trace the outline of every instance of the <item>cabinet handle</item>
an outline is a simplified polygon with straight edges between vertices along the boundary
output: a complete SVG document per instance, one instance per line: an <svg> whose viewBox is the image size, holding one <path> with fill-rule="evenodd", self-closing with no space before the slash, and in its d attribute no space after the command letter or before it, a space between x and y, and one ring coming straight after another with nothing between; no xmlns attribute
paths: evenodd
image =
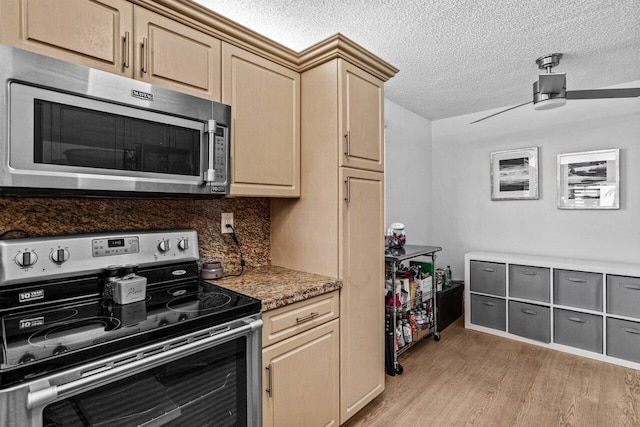
<svg viewBox="0 0 640 427"><path fill-rule="evenodd" d="M148 71L148 42L147 37L143 38L142 47L142 73L147 73Z"/></svg>
<svg viewBox="0 0 640 427"><path fill-rule="evenodd" d="M526 314L531 315L537 315L538 313L536 311L528 309L522 309L521 311Z"/></svg>
<svg viewBox="0 0 640 427"><path fill-rule="evenodd" d="M492 268L483 268L482 271L489 272L493 272L496 271Z"/></svg>
<svg viewBox="0 0 640 427"><path fill-rule="evenodd" d="M639 335L640 335L640 330L631 328L623 328L622 330L628 333Z"/></svg>
<svg viewBox="0 0 640 427"><path fill-rule="evenodd" d="M639 285L631 284L624 284L623 282L622 286L628 289L633 290L640 290L640 286Z"/></svg>
<svg viewBox="0 0 640 427"><path fill-rule="evenodd" d="M347 177L345 182L346 184L347 195L346 196L344 200L348 203L350 203L350 177Z"/></svg>
<svg viewBox="0 0 640 427"><path fill-rule="evenodd" d="M531 276L536 276L537 274L537 272L530 271L528 272L523 272L524 275Z"/></svg>
<svg viewBox="0 0 640 427"><path fill-rule="evenodd" d="M296 319L297 323L301 323L319 316L319 312L312 312L308 315L303 317L297 318Z"/></svg>
<svg viewBox="0 0 640 427"><path fill-rule="evenodd" d="M483 301L482 304L488 306L494 306L495 304L491 302L489 302Z"/></svg>
<svg viewBox="0 0 640 427"><path fill-rule="evenodd" d="M346 131L348 132L343 136L346 138L346 150L345 155L348 157L350 157L350 131Z"/></svg>
<svg viewBox="0 0 640 427"><path fill-rule="evenodd" d="M267 387L265 390L268 396L268 397L272 397L272 366L270 363L269 365L265 367L265 368L267 372Z"/></svg>
<svg viewBox="0 0 640 427"><path fill-rule="evenodd" d="M587 280L579 278L572 277L568 277L567 280L572 282L581 283L586 283L587 281Z"/></svg>
<svg viewBox="0 0 640 427"><path fill-rule="evenodd" d="M124 57L123 65L125 68L129 68L130 64L130 60L129 43L130 34L127 30L125 33L123 44L124 43L123 55Z"/></svg>
<svg viewBox="0 0 640 427"><path fill-rule="evenodd" d="M567 319L573 322L580 323L586 323L586 320L576 317L567 317Z"/></svg>

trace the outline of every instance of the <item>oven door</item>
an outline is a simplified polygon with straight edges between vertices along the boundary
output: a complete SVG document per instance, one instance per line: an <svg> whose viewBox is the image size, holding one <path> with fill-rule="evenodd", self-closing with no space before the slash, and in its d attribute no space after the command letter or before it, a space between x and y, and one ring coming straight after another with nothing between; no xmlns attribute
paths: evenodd
<svg viewBox="0 0 640 427"><path fill-rule="evenodd" d="M54 91L13 81L9 84L10 124L9 169L13 187L51 188L60 190L98 192L134 192L186 194L203 194L219 193L221 188L213 183L224 185L226 180L225 157L227 128L222 126L209 129L214 122L187 119L82 96Z"/></svg>
<svg viewBox="0 0 640 427"><path fill-rule="evenodd" d="M198 332L116 356L0 392L2 412L7 418L0 421L0 425L16 425L45 427L62 426L200 426L204 425L227 426L260 426L262 422L261 411L261 332L262 320L254 317Z"/></svg>

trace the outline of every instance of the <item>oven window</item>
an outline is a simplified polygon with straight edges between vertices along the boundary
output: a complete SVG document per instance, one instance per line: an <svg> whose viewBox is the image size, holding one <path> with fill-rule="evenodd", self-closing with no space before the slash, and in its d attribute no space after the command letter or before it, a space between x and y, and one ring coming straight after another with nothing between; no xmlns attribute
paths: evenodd
<svg viewBox="0 0 640 427"><path fill-rule="evenodd" d="M63 426L102 426L117 427L146 425L155 426L240 426L247 424L247 395L246 336L163 365L158 367L49 405L43 410L43 427Z"/></svg>
<svg viewBox="0 0 640 427"><path fill-rule="evenodd" d="M64 165L92 168L199 176L201 138L199 130L161 123L37 99L34 99L34 163Z"/></svg>

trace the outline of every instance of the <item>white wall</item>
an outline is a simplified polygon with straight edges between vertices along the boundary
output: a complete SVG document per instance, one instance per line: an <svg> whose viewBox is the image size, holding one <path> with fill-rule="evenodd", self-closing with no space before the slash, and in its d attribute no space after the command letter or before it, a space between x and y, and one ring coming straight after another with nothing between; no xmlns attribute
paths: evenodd
<svg viewBox="0 0 640 427"><path fill-rule="evenodd" d="M640 98L619 100L575 100L556 110L536 111L526 106L473 125L468 123L487 114L478 113L433 122L433 240L444 248L438 261L440 265L451 264L454 279L464 279L464 253L474 250L483 250L639 263L640 259ZM620 147L621 206L619 210L558 210L556 198L557 154ZM490 152L521 148L539 146L540 173L540 200L490 201ZM640 80L624 86L640 87Z"/></svg>
<svg viewBox="0 0 640 427"><path fill-rule="evenodd" d="M431 160L432 138L432 132L431 121L420 116L390 101L385 98L385 200L385 230L394 222L400 222L405 224L408 244L433 245L431 224L432 186L432 164Z"/></svg>

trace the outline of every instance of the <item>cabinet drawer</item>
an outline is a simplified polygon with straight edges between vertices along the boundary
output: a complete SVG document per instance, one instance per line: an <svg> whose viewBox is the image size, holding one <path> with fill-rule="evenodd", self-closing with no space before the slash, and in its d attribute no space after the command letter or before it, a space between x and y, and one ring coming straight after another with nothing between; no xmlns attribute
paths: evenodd
<svg viewBox="0 0 640 427"><path fill-rule="evenodd" d="M614 314L640 318L640 278L609 275L607 277L607 312Z"/></svg>
<svg viewBox="0 0 640 427"><path fill-rule="evenodd" d="M479 261L470 261L470 290L474 292L484 293L502 296L506 295L505 288L506 290L506 274L505 276L506 269L505 264Z"/></svg>
<svg viewBox="0 0 640 427"><path fill-rule="evenodd" d="M542 267L535 267L520 265L509 265L509 294L511 297L534 300L544 302L550 302L550 269Z"/></svg>
<svg viewBox="0 0 640 427"><path fill-rule="evenodd" d="M602 341L603 333L602 316L577 312L556 308L554 311L554 341L557 343L599 353L602 353Z"/></svg>
<svg viewBox="0 0 640 427"><path fill-rule="evenodd" d="M263 313L263 325L262 344L263 348L287 338L339 317L339 291L333 291L333 292L315 297Z"/></svg>
<svg viewBox="0 0 640 427"><path fill-rule="evenodd" d="M612 318L607 318L607 355L635 362L640 362L640 323Z"/></svg>
<svg viewBox="0 0 640 427"><path fill-rule="evenodd" d="M506 329L506 304L504 299L484 296L475 294L471 294L471 323L478 325L500 330L505 331Z"/></svg>
<svg viewBox="0 0 640 427"><path fill-rule="evenodd" d="M602 310L602 274L595 273L564 270L554 270L554 304L563 305L600 311Z"/></svg>
<svg viewBox="0 0 640 427"><path fill-rule="evenodd" d="M513 301L509 301L509 333L517 335L546 343L550 343L550 308L541 306Z"/></svg>

